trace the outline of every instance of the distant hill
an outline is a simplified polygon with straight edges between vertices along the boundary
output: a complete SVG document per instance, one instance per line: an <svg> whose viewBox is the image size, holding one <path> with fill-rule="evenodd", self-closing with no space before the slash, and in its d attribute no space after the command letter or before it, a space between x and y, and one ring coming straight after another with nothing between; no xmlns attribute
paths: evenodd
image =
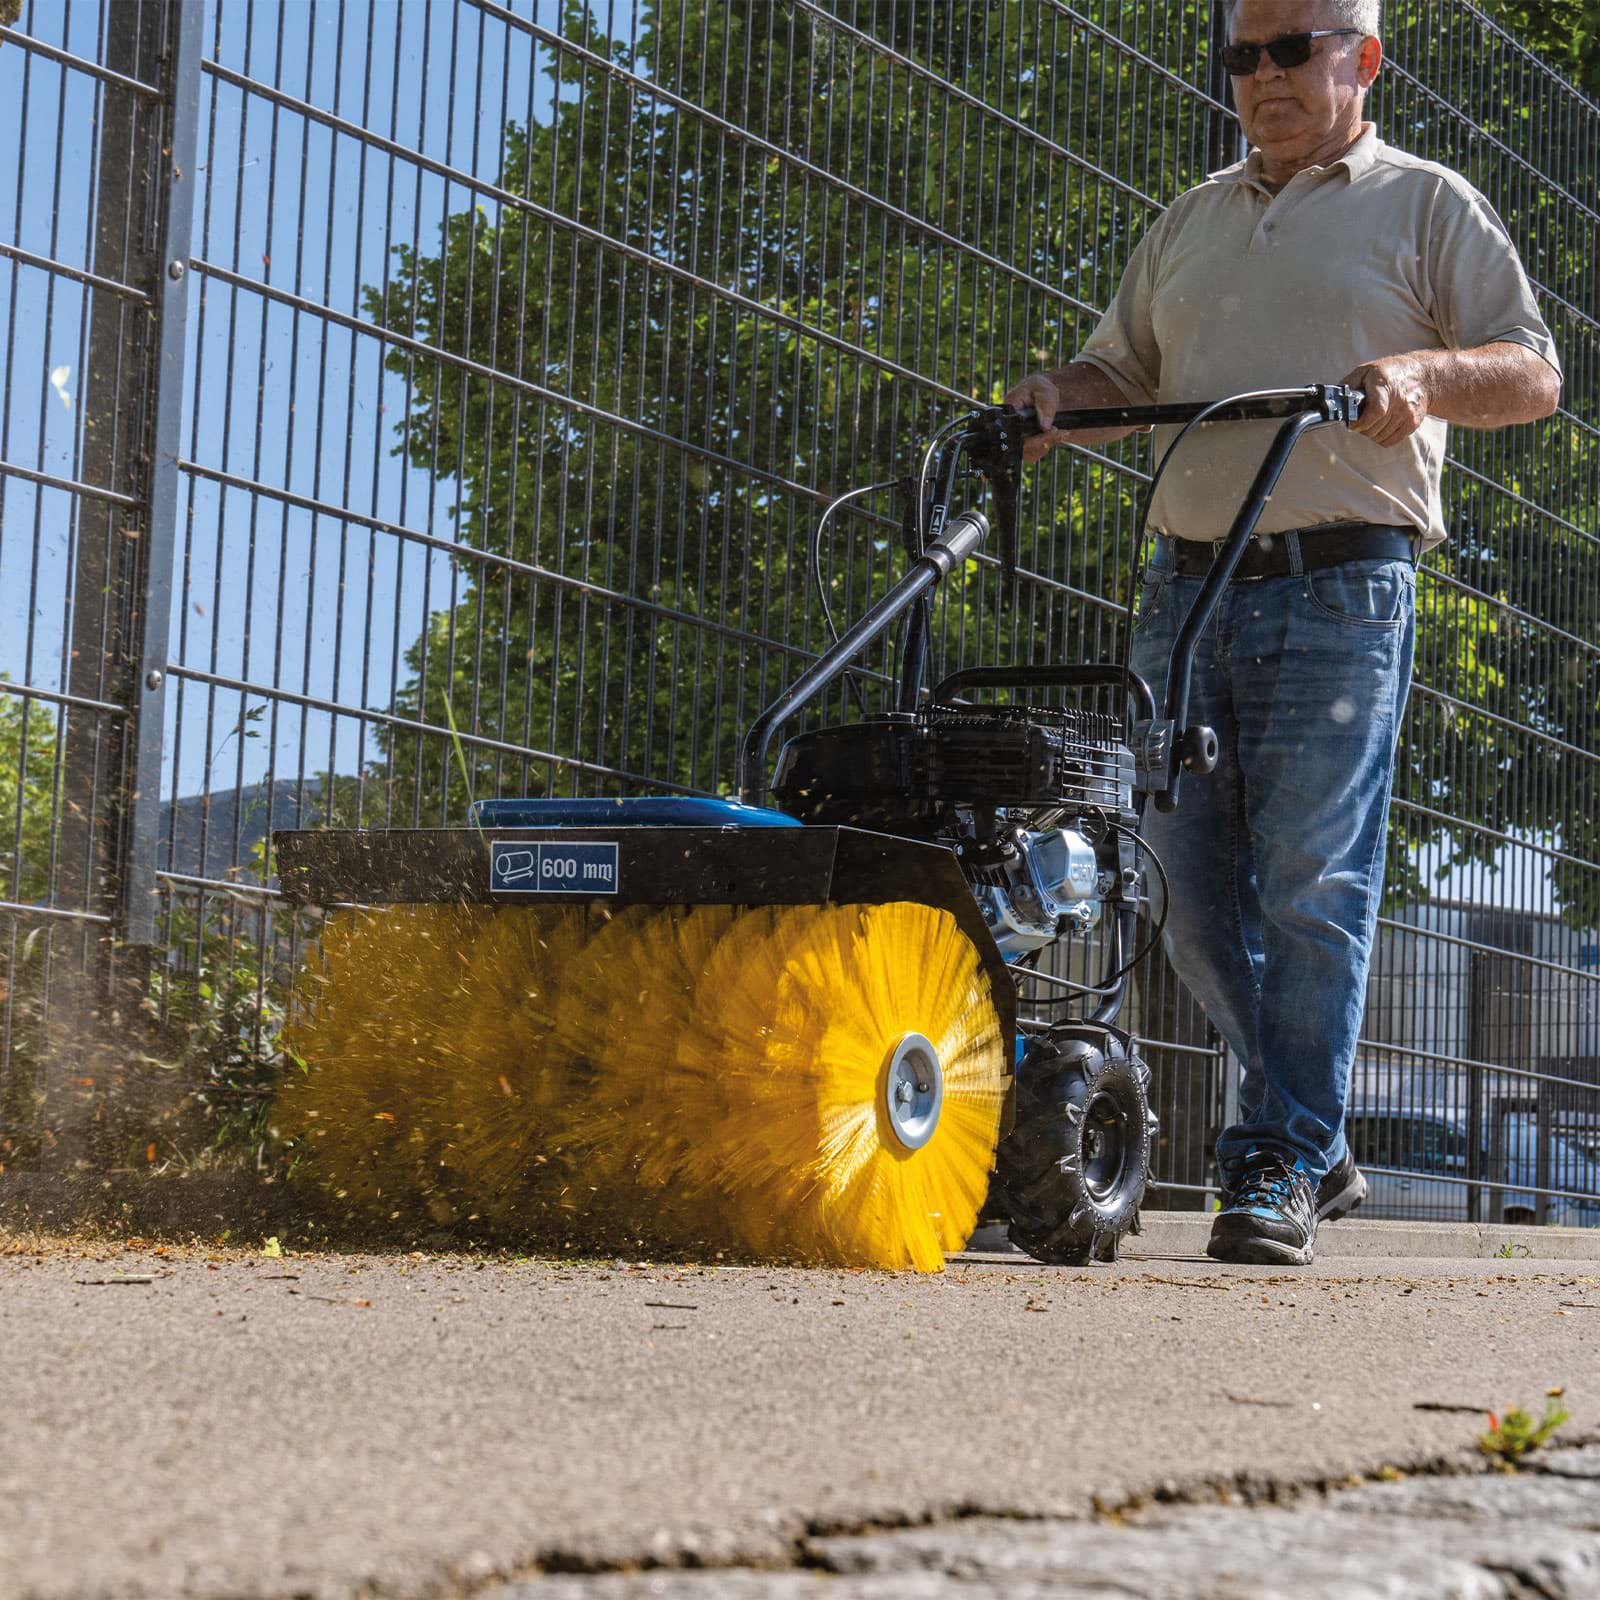
<svg viewBox="0 0 1600 1600"><path fill-rule="evenodd" d="M161 805L162 867L171 872L221 881L251 883L259 881L253 869L256 848L270 830L321 826L323 821L319 780L286 779L275 782L181 797Z"/></svg>

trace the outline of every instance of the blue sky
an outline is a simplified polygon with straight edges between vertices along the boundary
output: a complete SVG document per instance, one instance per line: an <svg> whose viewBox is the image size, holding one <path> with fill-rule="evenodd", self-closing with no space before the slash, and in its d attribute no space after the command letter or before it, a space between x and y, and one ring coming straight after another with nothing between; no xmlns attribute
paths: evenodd
<svg viewBox="0 0 1600 1600"><path fill-rule="evenodd" d="M504 123L550 116L549 50L503 20L441 0L353 0L346 5L205 0L204 57L224 70L202 74L201 147L190 257L363 321L361 287L384 282L395 242L434 251L443 218L487 201L474 191L245 89L223 75L239 73L468 176L496 180ZM194 475L173 620L173 660L194 669L348 704L384 709L426 615L452 603L449 561L412 543ZM404 381L383 371L381 342L201 270L191 275L182 456L200 465L450 540L454 483L405 466L391 454L406 401ZM0 237L35 255L90 269L97 88L87 75L16 47L0 48L0 142L21 159L0 162ZM0 257L0 305L11 325L0 448L5 460L65 479L79 475L89 291L56 274ZM356 721L282 705L249 722L250 740L231 730L264 700L189 682L169 697L168 794L223 786L354 764L373 749ZM6 475L0 486L0 673L53 691L66 689L62 644L74 497ZM97 59L102 18L98 4L30 2L21 30L80 58ZM537 24L556 25L550 0L523 0L509 9Z"/></svg>

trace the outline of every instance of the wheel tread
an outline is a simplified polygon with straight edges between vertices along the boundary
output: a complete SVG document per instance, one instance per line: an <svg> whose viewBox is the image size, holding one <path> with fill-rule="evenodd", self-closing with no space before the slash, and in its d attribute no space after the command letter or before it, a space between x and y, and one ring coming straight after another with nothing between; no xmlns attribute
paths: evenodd
<svg viewBox="0 0 1600 1600"><path fill-rule="evenodd" d="M1116 1260L1120 1238L1136 1229L1158 1125L1149 1103L1150 1068L1116 1030L1088 1024L1065 1024L1033 1043L1016 1070L1015 1125L1000 1147L995 1183L996 1199L1008 1220L1011 1241L1041 1261L1069 1265ZM1082 1157L1087 1108L1097 1094L1110 1097L1117 1120L1131 1141L1121 1182L1110 1196L1097 1197L1088 1190Z"/></svg>

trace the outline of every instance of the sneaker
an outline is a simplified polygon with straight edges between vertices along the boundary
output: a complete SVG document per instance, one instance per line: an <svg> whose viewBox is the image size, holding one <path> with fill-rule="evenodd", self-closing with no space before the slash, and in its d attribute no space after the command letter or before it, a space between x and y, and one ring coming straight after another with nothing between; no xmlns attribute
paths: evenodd
<svg viewBox="0 0 1600 1600"><path fill-rule="evenodd" d="M1275 1151L1252 1151L1236 1184L1227 1193L1221 1210L1216 1214L1206 1253L1214 1259L1241 1263L1305 1265L1311 1263L1318 1216L1315 1196L1305 1171Z"/></svg>
<svg viewBox="0 0 1600 1600"><path fill-rule="evenodd" d="M1368 1190L1367 1182L1348 1151L1323 1179L1316 1192L1316 1210L1319 1221L1336 1221L1355 1211L1366 1197Z"/></svg>

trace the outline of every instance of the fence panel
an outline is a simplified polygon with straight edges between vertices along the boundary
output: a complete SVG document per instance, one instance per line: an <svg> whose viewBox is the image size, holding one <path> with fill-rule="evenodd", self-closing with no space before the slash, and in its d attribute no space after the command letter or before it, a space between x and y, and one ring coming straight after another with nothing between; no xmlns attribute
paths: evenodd
<svg viewBox="0 0 1600 1600"><path fill-rule="evenodd" d="M116 843L114 868L151 872L161 906L147 1004L190 1110L137 1150L147 1164L196 1160L218 1137L263 1149L278 1010L300 933L277 905L265 841L272 827L460 824L470 799L499 794L715 792L731 784L742 729L827 641L822 595L838 617L857 614L901 561L894 484L935 426L1037 365L1066 359L1096 322L1139 235L1174 195L1240 154L1208 0L713 4L706 0L316 0L297 8L198 0L197 159L187 258L170 631L161 649L160 816ZM1463 0L1390 5L1390 63L1373 105L1386 138L1460 168L1493 198L1522 250L1567 360L1568 394L1556 423L1491 435L1453 434L1448 500L1455 537L1424 579L1422 644L1390 845L1391 883L1358 1077L1363 1159L1399 1172L1415 1129L1367 1126L1378 1109L1458 1124L1469 1159L1442 1184L1478 1210L1514 1193L1519 1114L1578 1130L1594 1112L1595 791L1596 607L1595 108ZM60 177L37 189L70 120L66 95L137 96L107 55L115 6L74 3L57 33L35 0L0 49L2 127L23 147L0 283L12 295L0 556L28 579L41 640L0 654L36 724L3 788L18 795L6 929L13 971L40 957L31 927L111 928L119 903L78 895L60 862L92 858L65 816L65 718L120 722L138 684L92 695L66 669L75 612L43 528L81 528L92 482L102 523L149 508L150 485L125 455L99 479L81 450L64 477L45 445L67 427L16 285L41 276L58 331L92 298L139 308L150 274L102 270ZM1149 445L1054 454L1024 496L1020 598L1002 607L992 556L939 604L932 667L1118 656ZM1154 962L1134 993L1133 1020L1156 1043L1164 1203L1201 1203L1226 1082L1214 1036L1165 966ZM837 517L824 548L809 549L817 512L844 487L875 485ZM894 672L887 647L865 661L866 705L881 706ZM14 978L2 1082L23 1084ZM1511 993L1541 1027L1502 1025ZM859 714L843 687L814 716ZM109 216L103 150L94 208Z"/></svg>
<svg viewBox="0 0 1600 1600"><path fill-rule="evenodd" d="M1399 6L1378 126L1393 141L1459 170L1491 199L1516 242L1562 354L1566 380L1561 413L1548 423L1490 433L1452 429L1445 491L1450 543L1430 560L1420 594L1417 678L1404 736L1389 852L1389 892L1369 989L1366 1035L1355 1069L1353 1144L1376 1173L1373 1213L1600 1223L1600 1209L1579 1199L1600 1189L1600 976L1595 955L1600 889L1596 827L1597 687L1600 682L1600 322L1596 322L1596 178L1600 171L1600 109L1470 6Z"/></svg>

